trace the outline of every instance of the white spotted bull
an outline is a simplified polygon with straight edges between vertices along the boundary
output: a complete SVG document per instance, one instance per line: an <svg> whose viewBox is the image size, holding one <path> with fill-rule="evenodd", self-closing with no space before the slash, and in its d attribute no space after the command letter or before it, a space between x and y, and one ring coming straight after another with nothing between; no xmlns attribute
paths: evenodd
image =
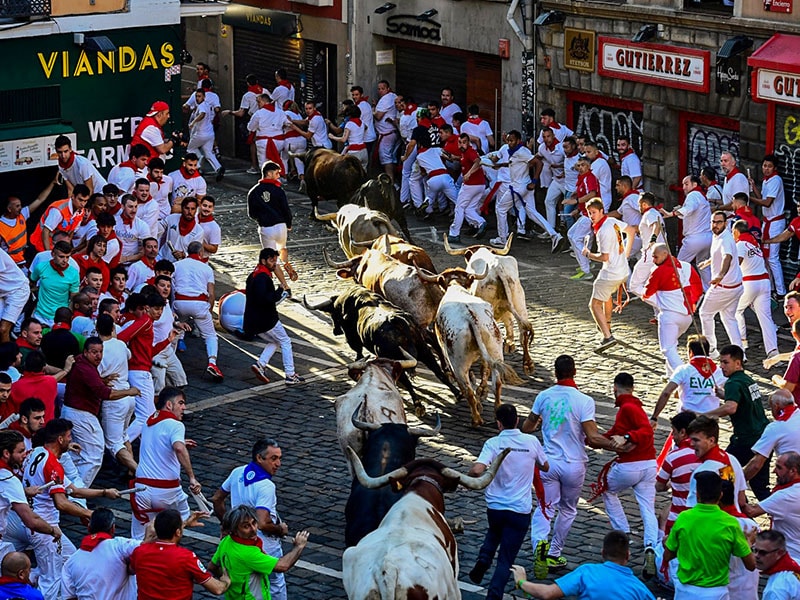
<svg viewBox="0 0 800 600"><path fill-rule="evenodd" d="M395 235L387 235L385 240L382 236L371 241L355 242L353 245L364 248L370 248L378 250L384 250L387 246L387 239L389 248L388 255L407 265L417 265L432 272L438 272L429 255L423 248L412 244Z"/></svg>
<svg viewBox="0 0 800 600"><path fill-rule="evenodd" d="M514 352L514 333L512 317L517 321L520 333L520 342L523 354L523 368L525 373L529 375L534 371L534 363L530 354L530 348L534 335L533 328L528 318L525 293L520 282L518 266L516 259L507 255L511 244L511 235L504 249L498 249L477 245L455 250L450 247L445 233L444 238L444 247L450 255L463 255L467 263L467 271L474 273L482 273L488 269L487 278L474 281L470 289L472 294L490 303L493 308L495 320L503 323L506 334L503 349L507 352Z"/></svg>
<svg viewBox="0 0 800 600"><path fill-rule="evenodd" d="M319 214L315 207L314 214L318 221L331 221L337 231L340 247L349 259L364 253L364 247L358 243L366 242L371 243L377 238L385 234L396 234L396 230L387 216L383 213L352 204L341 207L336 213Z"/></svg>
<svg viewBox="0 0 800 600"><path fill-rule="evenodd" d="M444 517L444 493L455 491L459 485L478 491L489 485L509 451L507 448L480 477L469 477L432 460L418 460L378 477L368 476L355 452L348 451L359 481L365 488L374 489L389 486L396 492L403 492L402 498L392 506L377 529L362 539L357 546L347 549L342 558L343 581L348 600L457 600L461 598L458 582L459 565L456 540Z"/></svg>

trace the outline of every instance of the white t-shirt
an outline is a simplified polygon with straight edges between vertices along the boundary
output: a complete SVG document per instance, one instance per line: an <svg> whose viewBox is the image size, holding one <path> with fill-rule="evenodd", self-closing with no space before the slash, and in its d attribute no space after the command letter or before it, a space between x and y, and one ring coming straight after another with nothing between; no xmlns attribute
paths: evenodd
<svg viewBox="0 0 800 600"><path fill-rule="evenodd" d="M199 199L207 194L207 185L205 179L201 176L196 176L185 178L180 169L168 174L173 182L173 203L179 203L184 197L193 196Z"/></svg>
<svg viewBox="0 0 800 600"><path fill-rule="evenodd" d="M83 184L88 180L92 180L94 193L101 193L103 187L107 182L100 174L91 162L83 156L75 154L72 165L68 168L64 168L59 165L59 171L65 179L73 185Z"/></svg>
<svg viewBox="0 0 800 600"><path fill-rule="evenodd" d="M140 202L138 206L137 217L146 223L150 232L150 237L158 237L158 221L159 223L161 209L158 203L151 198L151 199L143 203Z"/></svg>
<svg viewBox="0 0 800 600"><path fill-rule="evenodd" d="M434 148L430 148L422 152L418 152L416 160L420 167L421 167L425 170L429 177L432 172L445 169L444 163L442 161L440 150Z"/></svg>
<svg viewBox="0 0 800 600"><path fill-rule="evenodd" d="M800 410L795 410L787 421L775 421L768 424L758 441L751 448L753 452L759 454L764 457L769 457L774 450L778 456L789 451L800 452Z"/></svg>
<svg viewBox="0 0 800 600"><path fill-rule="evenodd" d="M42 486L53 481L57 482L49 490L45 490L36 495L33 500L33 511L51 525L59 525L60 513L53 502L52 495L56 493L66 493L67 488L71 485L71 481L65 476L63 467L57 458L45 447L41 446L33 449L26 459L23 466L24 486L28 487L35 486Z"/></svg>
<svg viewBox="0 0 800 600"><path fill-rule="evenodd" d="M728 469L728 466L716 460L704 460L691 474L689 495L687 498L687 507L691 508L697 504L696 487L696 475L701 472L708 471L714 472L722 476L721 470ZM742 507L738 504L739 492L747 490L747 483L741 465L734 455L728 454L730 462L730 466L733 470L734 497L738 510L741 511Z"/></svg>
<svg viewBox="0 0 800 600"><path fill-rule="evenodd" d="M136 180L147 176L148 169L146 167L142 170L138 171L124 164L118 164L113 167L109 173L108 178L108 182L114 184L118 187L122 194L128 193L132 193Z"/></svg>
<svg viewBox="0 0 800 600"><path fill-rule="evenodd" d="M246 109L248 116L252 116L258 109L258 103L257 99L258 97L253 91L247 91L242 97L240 104L240 109Z"/></svg>
<svg viewBox="0 0 800 600"><path fill-rule="evenodd" d="M736 193L744 193L749 196L749 182L746 176L742 172L737 172L731 177L726 176L723 185L722 193L724 204L731 204L733 197Z"/></svg>
<svg viewBox="0 0 800 600"><path fill-rule="evenodd" d="M377 137L373 124L373 115L372 108L366 100L361 100L358 104L358 108L360 109L362 122L366 128L365 135L365 141L369 142L374 141Z"/></svg>
<svg viewBox="0 0 800 600"><path fill-rule="evenodd" d="M247 505L259 509L267 510L273 523L279 522L279 517L277 509L276 487L270 479L263 479L247 486L244 485L244 473L246 466L241 466L232 470L228 477L221 485L221 489L231 495L231 506ZM258 534L262 539L266 540L264 533L259 530Z"/></svg>
<svg viewBox="0 0 800 600"><path fill-rule="evenodd" d="M721 272L723 261L725 256L731 256L730 267L720 283L724 286L732 286L742 282L742 273L739 264L737 251L735 242L730 231L726 228L718 235L713 235L710 253L711 255L711 271L712 279L718 277Z"/></svg>
<svg viewBox="0 0 800 600"><path fill-rule="evenodd" d="M683 231L684 237L699 234L706 234L710 233L710 229L711 211L709 203L700 191L696 190L692 190L686 197L678 212L683 224Z"/></svg>
<svg viewBox="0 0 800 600"><path fill-rule="evenodd" d="M461 108L456 103L452 102L446 106L441 106L440 111L440 116L444 119L446 123L452 126L452 119L454 114L461 112Z"/></svg>
<svg viewBox="0 0 800 600"><path fill-rule="evenodd" d="M655 244L667 242L664 236L664 224L660 213L655 208L651 208L641 215L641 219L639 222L638 227L643 246L648 247L651 243L651 239L654 233L657 224L661 225Z"/></svg>
<svg viewBox="0 0 800 600"><path fill-rule="evenodd" d="M281 136L287 119L286 115L281 108L276 105L272 110L262 107L251 117L247 127L249 131L255 132L257 137L274 137Z"/></svg>
<svg viewBox="0 0 800 600"><path fill-rule="evenodd" d="M21 269L14 262L5 250L0 249L0 297L13 290L29 286L27 278ZM49 256L48 260L52 259L52 254L49 250L45 252ZM30 271L33 272L33 264Z"/></svg>
<svg viewBox="0 0 800 600"><path fill-rule="evenodd" d="M322 147L330 149L332 147L332 143L328 136L327 124L326 124L324 119L319 113L315 113L309 120L308 127L308 131L313 134L310 143L313 147Z"/></svg>
<svg viewBox="0 0 800 600"><path fill-rule="evenodd" d="M109 264L114 260L114 258L121 254L121 243L117 238L113 238L115 239L107 240L107 249L106 253L103 257L104 261Z"/></svg>
<svg viewBox="0 0 800 600"><path fill-rule="evenodd" d="M173 285L176 295L193 296L199 296L208 294L208 283L214 283L214 274L212 268L205 263L193 258L185 258L175 263L175 271L173 275Z"/></svg>
<svg viewBox="0 0 800 600"><path fill-rule="evenodd" d="M282 108L284 104L287 100L295 101L295 88L291 83L288 87L281 85L276 85L270 95L277 108Z"/></svg>
<svg viewBox="0 0 800 600"><path fill-rule="evenodd" d="M638 190L631 190L622 198L621 203L618 209L621 215L621 219L626 223L634 227L638 227L641 221L643 216L639 208L639 194ZM649 237L640 236L645 247L649 242Z"/></svg>
<svg viewBox="0 0 800 600"><path fill-rule="evenodd" d="M406 141L410 141L414 129L417 125L417 122L415 113L407 114L403 113L399 118L399 128L401 137Z"/></svg>
<svg viewBox="0 0 800 600"><path fill-rule="evenodd" d="M130 225L123 222L123 218L118 218L114 231L122 246L122 256L130 256L139 252L141 241L151 236L151 232L149 226L137 216L133 220Z"/></svg>
<svg viewBox="0 0 800 600"><path fill-rule="evenodd" d="M576 152L571 156L565 155L564 161L565 183L566 191L570 193L574 192L577 186L578 174L576 167L576 163L580 157L580 153Z"/></svg>
<svg viewBox="0 0 800 600"><path fill-rule="evenodd" d="M608 261L602 263L601 271L598 275L597 279L618 280L627 278L630 274L630 270L625 252L625 243L624 231L627 226L625 222L612 217L607 217L596 233L598 252L602 254L608 254Z"/></svg>
<svg viewBox="0 0 800 600"><path fill-rule="evenodd" d="M167 339L174 325L174 314L169 304L166 304L163 310L161 317L153 323L153 334L154 344L157 344Z"/></svg>
<svg viewBox="0 0 800 600"><path fill-rule="evenodd" d="M530 177L529 164L533 157L532 153L524 145L517 148L512 154L508 150L509 173L511 184L515 186L523 186L529 184L531 181ZM521 189L519 193L524 193Z"/></svg>
<svg viewBox="0 0 800 600"><path fill-rule="evenodd" d="M585 435L581 424L595 419L595 407L593 399L573 387L564 385L555 385L538 393L530 413L542 417L542 434L546 456L551 460L586 463L588 460L585 447Z"/></svg>
<svg viewBox="0 0 800 600"><path fill-rule="evenodd" d="M705 413L720 407L720 401L715 392L715 387L724 385L726 378L720 368L716 368L710 377L706 378L691 364L682 364L673 373L670 382L676 384L682 411L690 410L699 413Z"/></svg>
<svg viewBox="0 0 800 600"><path fill-rule="evenodd" d="M631 177L631 179L642 176L641 162L638 156L635 152L629 153L621 159L621 175Z"/></svg>
<svg viewBox="0 0 800 600"><path fill-rule="evenodd" d="M800 599L800 581L794 572L783 571L770 576L763 591L762 600L796 600Z"/></svg>
<svg viewBox="0 0 800 600"><path fill-rule="evenodd" d="M103 357L98 367L98 371L101 377L107 377L114 374L119 375L108 384L113 390L125 390L131 388L128 379L128 362L131 357L130 351L125 343L115 338L112 338L103 342Z"/></svg>
<svg viewBox="0 0 800 600"><path fill-rule="evenodd" d="M205 98L204 102L212 109L212 118L213 116L213 110L221 107L220 99L217 93L210 91L205 91ZM193 110L198 106L195 95L193 92L184 104L184 106L188 107Z"/></svg>
<svg viewBox="0 0 800 600"><path fill-rule="evenodd" d="M213 137L214 133L213 125L212 121L214 116L214 110L206 100L195 107L191 115L189 122L193 122L195 118L198 118L200 114L204 115L199 121L192 126L190 133L191 136L195 136L203 138Z"/></svg>
<svg viewBox="0 0 800 600"><path fill-rule="evenodd" d="M772 204L768 207L762 207L762 215L764 219L773 219L784 216L785 201L785 197L783 181L779 175L776 174L762 181L761 195L763 199L774 198Z"/></svg>
<svg viewBox="0 0 800 600"><path fill-rule="evenodd" d="M397 116L397 111L394 103L397 95L393 92L390 92L380 97L375 108L375 112L385 112L384 117L380 120L375 120L375 128L377 133L382 134L387 134L395 131L394 122ZM389 119L393 122L388 122Z"/></svg>
<svg viewBox="0 0 800 600"><path fill-rule="evenodd" d="M748 276L767 275L766 265L761 247L741 240L736 243L737 256L742 259L740 266L741 271L743 276Z"/></svg>
<svg viewBox="0 0 800 600"><path fill-rule="evenodd" d="M169 418L152 425L145 425L141 435L140 458L136 472L137 477L161 480L179 480L181 467L172 444L179 442L185 443L185 426L180 420Z"/></svg>
<svg viewBox="0 0 800 600"><path fill-rule="evenodd" d="M543 464L547 461L542 445L535 436L522 433L519 429L503 430L498 435L487 440L476 462L489 466L506 447L511 449L497 472L495 477L485 491L485 495L488 508L498 510L506 510L526 514L532 511L531 487L536 463Z"/></svg>
<svg viewBox="0 0 800 600"><path fill-rule="evenodd" d="M9 511L11 511L13 504L27 504L27 500L22 483L14 473L6 469L0 469L0 533L5 532Z"/></svg>
<svg viewBox="0 0 800 600"><path fill-rule="evenodd" d="M199 222L199 224L203 230L204 236L204 242L213 245L217 245L221 244L221 229L218 223L214 220L206 222Z"/></svg>
<svg viewBox="0 0 800 600"><path fill-rule="evenodd" d="M128 270L127 288L133 292L137 292L145 285L147 280L155 276L154 270L146 263L141 259L131 264Z"/></svg>
<svg viewBox="0 0 800 600"><path fill-rule="evenodd" d="M599 156L591 162L591 171L597 179L600 187L600 194L604 206L604 210L608 212L612 203L613 198L612 191L612 175L610 167L606 159Z"/></svg>
<svg viewBox="0 0 800 600"><path fill-rule="evenodd" d="M159 258L169 260L174 263L176 259L172 253L172 249L187 253L188 247L193 241L197 241L202 242L204 238L204 231L195 220L195 224L188 234L182 236L180 233L179 222L183 215L176 213L168 215L162 222L165 238L159 253Z"/></svg>
<svg viewBox="0 0 800 600"><path fill-rule="evenodd" d="M489 139L492 137L493 133L491 126L488 121L481 119L477 120L468 118L468 120L463 123L460 130L461 132L480 139L480 147L474 148L483 154L490 152L489 151ZM473 147L475 146L473 142Z"/></svg>
<svg viewBox="0 0 800 600"><path fill-rule="evenodd" d="M352 121L348 121L344 126L345 130L349 131L348 141L348 147L362 145L365 143L365 138L366 130L363 124L362 125L358 125ZM356 151L364 148L355 148Z"/></svg>
<svg viewBox="0 0 800 600"><path fill-rule="evenodd" d="M786 550L795 558L800 557L800 512L798 508L800 504L800 484L795 484L786 488L775 491L767 498L759 502L760 507L772 517L772 528L784 534L786 538Z"/></svg>
<svg viewBox="0 0 800 600"><path fill-rule="evenodd" d="M537 151L537 155L541 157L544 165L540 175L540 182L542 187L549 187L555 178L560 184L564 178L564 155L563 150L560 144L556 142L551 150L544 143L540 144Z"/></svg>
<svg viewBox="0 0 800 600"><path fill-rule="evenodd" d="M171 176L164 174L160 182L150 181L150 194L159 207L159 219L162 219L171 213L171 205L169 197L173 190L173 181Z"/></svg>
<svg viewBox="0 0 800 600"><path fill-rule="evenodd" d="M137 596L136 578L128 573L128 562L133 551L140 545L141 541L115 537L103 541L91 551L79 549L65 561L62 571L62 594L64 598L71 598L99 600L135 600Z"/></svg>
<svg viewBox="0 0 800 600"><path fill-rule="evenodd" d="M163 133L161 129L153 125L150 125L143 129L140 137L154 148L165 143ZM160 156L164 158L164 153Z"/></svg>

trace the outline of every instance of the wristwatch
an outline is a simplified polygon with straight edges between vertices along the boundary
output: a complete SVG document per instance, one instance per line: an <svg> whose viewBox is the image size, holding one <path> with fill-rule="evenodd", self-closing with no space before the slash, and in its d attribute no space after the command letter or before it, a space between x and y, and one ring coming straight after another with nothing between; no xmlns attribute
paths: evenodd
<svg viewBox="0 0 800 600"><path fill-rule="evenodd" d="M622 437L624 438L626 442L630 442L631 441L631 437L630 434L626 434Z"/></svg>

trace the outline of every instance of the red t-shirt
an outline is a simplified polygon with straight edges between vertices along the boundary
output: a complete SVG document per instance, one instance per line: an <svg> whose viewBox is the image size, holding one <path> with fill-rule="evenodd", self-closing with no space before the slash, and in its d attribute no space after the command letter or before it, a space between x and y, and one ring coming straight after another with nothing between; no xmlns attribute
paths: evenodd
<svg viewBox="0 0 800 600"><path fill-rule="evenodd" d="M475 161L479 159L479 156L476 150L471 146L462 154L460 159L461 163L462 175L465 175L471 169ZM485 185L486 179L482 168L478 168L469 178L464 180L464 185Z"/></svg>
<svg viewBox="0 0 800 600"><path fill-rule="evenodd" d="M20 406L23 401L29 398L34 397L41 399L45 405L45 423L55 418L55 405L57 394L57 382L53 376L40 373L23 372L23 376L12 385L9 400L6 404L8 404L12 413L18 412Z"/></svg>
<svg viewBox="0 0 800 600"><path fill-rule="evenodd" d="M130 567L135 575L138 588L138 600L192 600L194 583L203 584L213 577L193 552L186 548L167 542L157 541L150 543L143 543L133 551L130 560Z"/></svg>
<svg viewBox="0 0 800 600"><path fill-rule="evenodd" d="M800 350L796 349L793 353L783 377L788 382L795 384L795 386L792 392L796 405L800 406Z"/></svg>
<svg viewBox="0 0 800 600"><path fill-rule="evenodd" d="M107 291L110 281L110 273L109 264L102 259L98 262L92 261L88 255L73 256L79 266L81 280L85 277L88 268L95 267L100 269L103 279L102 287L99 292L103 293Z"/></svg>

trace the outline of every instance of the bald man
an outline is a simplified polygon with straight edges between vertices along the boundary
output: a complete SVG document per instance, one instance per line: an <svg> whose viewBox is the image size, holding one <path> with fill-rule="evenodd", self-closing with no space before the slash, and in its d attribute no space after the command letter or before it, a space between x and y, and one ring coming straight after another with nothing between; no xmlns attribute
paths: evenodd
<svg viewBox="0 0 800 600"><path fill-rule="evenodd" d="M27 555L20 552L11 552L4 557L1 564L2 576L2 582L0 582L0 598L18 599L25 600L44 600L44 597L40 591L30 585L30 580L31 564Z"/></svg>
<svg viewBox="0 0 800 600"><path fill-rule="evenodd" d="M773 452L780 455L790 452L800 452L800 413L797 409L794 397L788 389L779 389L772 394L769 400L769 405L774 421L768 424L758 441L751 447L754 455L744 467L745 478L748 480L761 470Z"/></svg>

